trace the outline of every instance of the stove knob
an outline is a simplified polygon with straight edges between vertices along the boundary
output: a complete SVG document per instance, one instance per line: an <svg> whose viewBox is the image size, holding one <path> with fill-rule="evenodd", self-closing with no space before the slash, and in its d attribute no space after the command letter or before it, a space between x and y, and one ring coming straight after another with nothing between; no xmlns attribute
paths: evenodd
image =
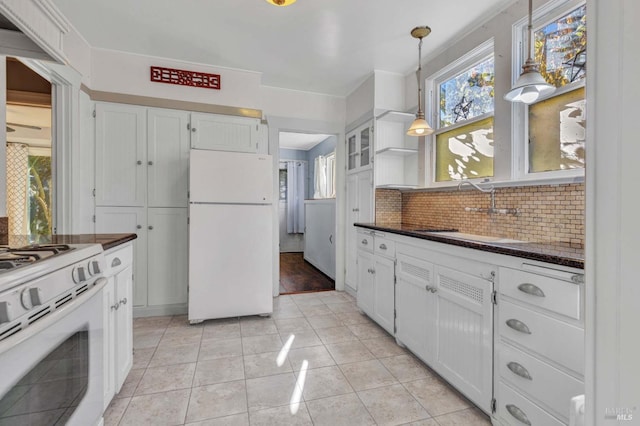
<svg viewBox="0 0 640 426"><path fill-rule="evenodd" d="M97 260L93 260L88 262L87 267L88 272L90 276L96 275L101 273L101 271L99 263Z"/></svg>
<svg viewBox="0 0 640 426"><path fill-rule="evenodd" d="M42 305L42 293L41 288L35 287L33 288L28 288L23 290L21 294L21 302L24 308L29 310L38 305Z"/></svg>
<svg viewBox="0 0 640 426"><path fill-rule="evenodd" d="M85 271L85 268L82 266L76 266L72 271L72 278L74 282L74 283L79 284L87 279Z"/></svg>
<svg viewBox="0 0 640 426"><path fill-rule="evenodd" d="M13 317L13 311L11 307L11 303L7 301L3 301L5 302L0 302L0 323L4 323L12 321Z"/></svg>

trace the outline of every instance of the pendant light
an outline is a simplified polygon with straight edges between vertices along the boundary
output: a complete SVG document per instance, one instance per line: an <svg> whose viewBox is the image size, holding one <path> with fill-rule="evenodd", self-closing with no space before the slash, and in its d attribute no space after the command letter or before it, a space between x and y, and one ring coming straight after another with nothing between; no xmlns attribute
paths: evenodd
<svg viewBox="0 0 640 426"><path fill-rule="evenodd" d="M528 58L522 68L523 71L511 90L504 97L504 99L511 102L519 102L527 104L533 103L541 97L552 93L556 88L547 82L539 72L540 65L533 60L534 54L532 50L533 38L532 15L532 0L529 0L528 31Z"/></svg>
<svg viewBox="0 0 640 426"><path fill-rule="evenodd" d="M419 39L419 43L418 68L416 72L418 87L418 110L416 114L416 118L411 125L407 132L407 135L412 136L425 136L434 132L434 131L425 119L425 116L422 105L422 97L421 58L421 51L423 39L431 33L431 29L427 26L415 27L411 32L412 37Z"/></svg>
<svg viewBox="0 0 640 426"><path fill-rule="evenodd" d="M276 6L287 6L292 4L296 2L296 0L265 0L269 3Z"/></svg>

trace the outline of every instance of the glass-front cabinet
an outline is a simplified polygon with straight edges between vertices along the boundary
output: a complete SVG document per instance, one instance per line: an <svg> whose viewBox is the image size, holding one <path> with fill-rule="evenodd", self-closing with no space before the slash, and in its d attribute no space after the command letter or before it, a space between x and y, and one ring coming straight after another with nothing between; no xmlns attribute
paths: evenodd
<svg viewBox="0 0 640 426"><path fill-rule="evenodd" d="M370 168L372 163L373 127L373 122L371 121L358 127L347 134L346 140L347 144L348 170L350 172L358 171L365 168Z"/></svg>

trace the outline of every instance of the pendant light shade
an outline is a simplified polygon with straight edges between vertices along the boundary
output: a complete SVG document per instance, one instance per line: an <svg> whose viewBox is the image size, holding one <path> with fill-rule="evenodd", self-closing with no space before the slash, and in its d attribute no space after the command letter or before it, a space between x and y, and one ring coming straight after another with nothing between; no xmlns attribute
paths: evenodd
<svg viewBox="0 0 640 426"><path fill-rule="evenodd" d="M518 102L528 104L535 102L541 97L548 95L554 91L555 87L546 81L539 71L539 64L533 60L532 43L533 36L532 23L532 0L529 0L528 31L528 58L523 66L523 70L521 74L510 91L504 97L505 100L512 102Z"/></svg>
<svg viewBox="0 0 640 426"><path fill-rule="evenodd" d="M292 4L296 2L296 0L265 0L269 3L276 6L287 6Z"/></svg>
<svg viewBox="0 0 640 426"><path fill-rule="evenodd" d="M415 27L411 32L412 37L419 39L418 69L417 69L416 74L418 86L418 110L416 114L416 118L411 125L407 132L407 135L412 136L425 136L433 133L434 131L425 119L425 115L422 106L421 55L422 39L430 34L431 30L428 26Z"/></svg>

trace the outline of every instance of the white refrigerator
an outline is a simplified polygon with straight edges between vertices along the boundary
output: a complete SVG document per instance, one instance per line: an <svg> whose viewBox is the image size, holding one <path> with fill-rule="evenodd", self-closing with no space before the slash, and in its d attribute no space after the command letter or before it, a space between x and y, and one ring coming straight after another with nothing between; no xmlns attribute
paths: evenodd
<svg viewBox="0 0 640 426"><path fill-rule="evenodd" d="M189 293L188 318L191 323L197 323L207 319L211 319L272 313L273 307L272 295L273 247L272 241L273 166L272 157L267 155L191 149L190 154L189 184L190 188L189 217Z"/></svg>

